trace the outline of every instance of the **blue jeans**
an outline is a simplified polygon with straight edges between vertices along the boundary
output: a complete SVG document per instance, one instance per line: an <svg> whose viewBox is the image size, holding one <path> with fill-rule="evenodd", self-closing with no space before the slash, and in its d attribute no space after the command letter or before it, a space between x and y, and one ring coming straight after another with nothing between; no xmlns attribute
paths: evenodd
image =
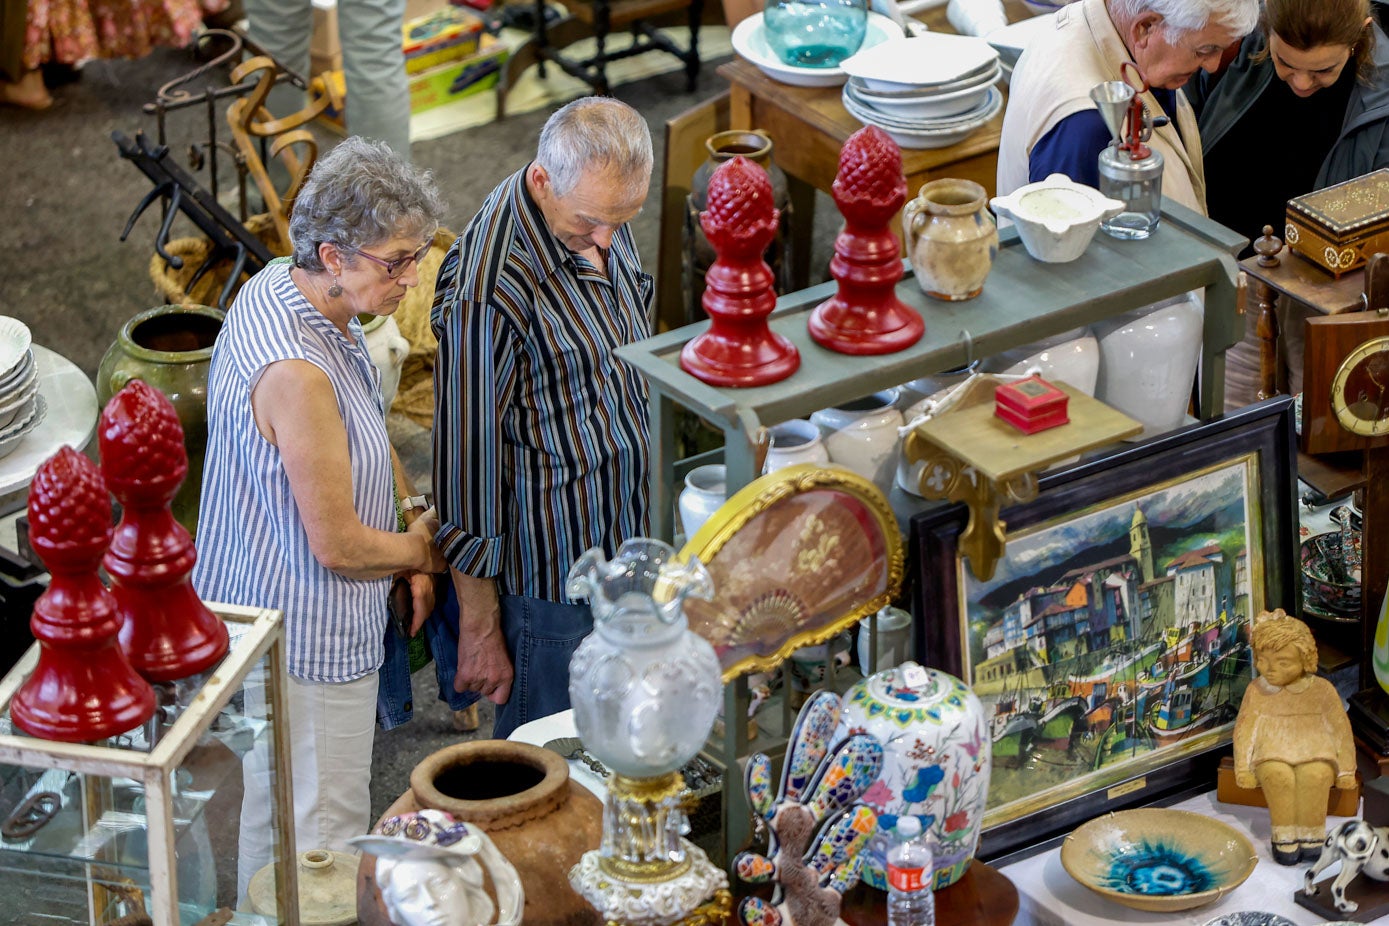
<svg viewBox="0 0 1389 926"><path fill-rule="evenodd" d="M480 698L475 692L455 692L453 682L457 667L459 608L452 582L441 582L443 593L422 630L432 654L438 686L438 698L455 711L464 709ZM412 686L406 644L389 621L385 633L385 659L379 671L379 683L377 703L377 722L382 730L389 730L411 720L413 712Z"/></svg>
<svg viewBox="0 0 1389 926"><path fill-rule="evenodd" d="M497 707L493 737L504 740L517 726L570 708L568 682L570 658L594 626L588 605L565 604L521 596L504 595L500 597L501 621L507 649L513 663L514 677L508 702Z"/></svg>

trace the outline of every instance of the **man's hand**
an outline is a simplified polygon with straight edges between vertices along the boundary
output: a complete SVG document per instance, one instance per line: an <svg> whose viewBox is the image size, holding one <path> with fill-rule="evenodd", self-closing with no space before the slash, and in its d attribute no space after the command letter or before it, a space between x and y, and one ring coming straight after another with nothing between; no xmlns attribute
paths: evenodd
<svg viewBox="0 0 1389 926"><path fill-rule="evenodd" d="M455 691L474 691L498 705L506 703L509 697L513 678L513 669L501 629L500 609L495 580L477 578L449 569L458 598L460 612L459 627L458 666L454 681Z"/></svg>

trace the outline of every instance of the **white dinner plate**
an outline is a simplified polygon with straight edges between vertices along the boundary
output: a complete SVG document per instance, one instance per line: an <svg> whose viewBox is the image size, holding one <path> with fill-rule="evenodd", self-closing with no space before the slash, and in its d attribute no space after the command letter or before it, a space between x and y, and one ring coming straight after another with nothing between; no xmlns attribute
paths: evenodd
<svg viewBox="0 0 1389 926"><path fill-rule="evenodd" d="M876 125L889 135L903 149L928 149L945 147L960 142L982 127L997 115L1003 104L1002 93L990 87L991 95L988 105L982 107L974 118L934 126L930 122L910 124L890 119L883 119L882 115L856 102L853 97L845 92L843 99L846 110L862 123Z"/></svg>
<svg viewBox="0 0 1389 926"><path fill-rule="evenodd" d="M0 432L0 459L16 449L25 437L42 423L46 415L47 407L44 396L40 393L35 395L33 401L34 405L32 410L21 425Z"/></svg>
<svg viewBox="0 0 1389 926"><path fill-rule="evenodd" d="M988 44L997 50L1003 63L1010 69L1014 66L1029 43L1041 34L1054 29L1055 17L1051 13L1025 19L992 31L982 37Z"/></svg>
<svg viewBox="0 0 1389 926"><path fill-rule="evenodd" d="M870 54L862 50L842 62L841 67L847 74L863 79L866 89L877 91L909 91L929 86L948 84L982 72L996 65L999 53L982 38L929 32L873 49Z"/></svg>
<svg viewBox="0 0 1389 926"><path fill-rule="evenodd" d="M21 321L12 317L0 315L0 378L6 377L28 354L31 343L30 329Z"/></svg>
<svg viewBox="0 0 1389 926"><path fill-rule="evenodd" d="M992 85L999 75L996 67L989 81L959 90L934 96L917 96L905 98L877 94L857 88L854 77L846 84L845 92L853 96L856 101L888 116L903 121L953 121L972 117L985 106L991 104L993 95L1000 93Z"/></svg>
<svg viewBox="0 0 1389 926"><path fill-rule="evenodd" d="M823 68L805 68L785 64L768 45L763 26L763 14L759 12L740 21L733 31L731 39L734 50L773 79L796 86L819 87L837 86L844 83L848 75L841 67ZM860 51L889 42L905 42L900 29L888 17L869 11L865 36Z"/></svg>

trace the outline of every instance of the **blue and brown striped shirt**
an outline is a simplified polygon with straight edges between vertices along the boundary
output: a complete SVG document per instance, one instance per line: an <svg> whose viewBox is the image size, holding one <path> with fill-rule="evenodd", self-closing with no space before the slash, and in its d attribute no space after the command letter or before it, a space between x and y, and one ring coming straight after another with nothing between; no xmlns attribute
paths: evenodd
<svg viewBox="0 0 1389 926"><path fill-rule="evenodd" d="M654 289L626 225L616 230L609 253L606 276L556 240L526 188L523 168L495 189L444 259L437 282L431 320L439 345L435 369L434 493L442 528L436 538L445 558L464 574L498 579L498 592L565 602L564 581L571 565L583 551L598 544L611 556L622 541L648 532L648 410L646 381L612 354L615 347L647 337Z"/></svg>
<svg viewBox="0 0 1389 926"><path fill-rule="evenodd" d="M330 380L347 435L354 507L363 524L382 531L395 530L394 478L377 367L372 364L357 320L350 321L350 339L308 301L291 279L288 258L272 261L239 290L214 347L208 381L208 434L197 541L199 557L193 573L194 588L206 600L283 610L289 673L298 678L321 682L345 682L375 671L382 663L389 577L370 580L349 579L322 566L312 552L278 448L267 441L256 428L249 397L264 370L273 362L302 359L322 369Z"/></svg>

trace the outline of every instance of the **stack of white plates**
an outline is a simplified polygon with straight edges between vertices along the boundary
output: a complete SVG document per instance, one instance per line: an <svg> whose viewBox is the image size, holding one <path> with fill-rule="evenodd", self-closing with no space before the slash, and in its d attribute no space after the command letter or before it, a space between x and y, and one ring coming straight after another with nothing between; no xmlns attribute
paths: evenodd
<svg viewBox="0 0 1389 926"><path fill-rule="evenodd" d="M39 376L31 348L31 336L28 327L15 318L0 315L0 458L16 447L21 439L41 423L45 410L45 404L39 393Z"/></svg>
<svg viewBox="0 0 1389 926"><path fill-rule="evenodd" d="M936 148L958 143L995 117L1003 105L1002 93L993 86L1002 75L998 52L980 38L931 33L907 39L849 58L841 65L850 76L843 92L845 109L862 123L879 126L904 148Z"/></svg>

